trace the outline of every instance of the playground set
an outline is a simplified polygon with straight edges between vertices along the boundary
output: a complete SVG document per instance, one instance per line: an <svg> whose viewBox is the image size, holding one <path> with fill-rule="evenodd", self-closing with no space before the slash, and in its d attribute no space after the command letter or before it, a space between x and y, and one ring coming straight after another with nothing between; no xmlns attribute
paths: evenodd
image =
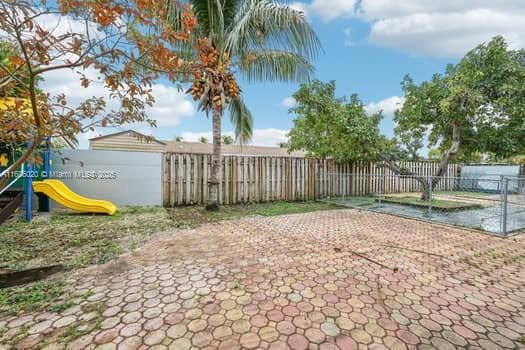
<svg viewBox="0 0 525 350"><path fill-rule="evenodd" d="M7 168L0 173L0 176L8 176L13 173L12 179L5 188L0 190L0 224L7 219L24 203L26 221L30 222L32 218L33 201L34 193L38 196L38 211L47 212L50 210L50 200L54 201L60 205L78 212L107 214L112 216L117 211L117 207L113 203L103 200L88 198L74 192L65 184L59 180L49 178L51 171L51 151L49 147L50 142L46 142L46 148L43 152L43 165L38 167L28 162L21 167L19 171L13 171L12 166L12 161L7 163ZM0 157L14 159L4 152L0 154Z"/></svg>
<svg viewBox="0 0 525 350"><path fill-rule="evenodd" d="M8 177L9 181L5 187L0 190L0 224L10 217L23 205L25 209L25 218L27 222L31 222L33 211L33 194L38 195L38 210L44 212L50 212L50 200L75 211L87 213L97 213L111 215L116 214L117 206L108 201L89 198L76 193L60 180L50 178L52 164L51 157L50 138L45 141L45 148L37 150L42 153L43 165L37 166L28 160L17 170L12 167L19 152L12 145L0 144L0 178ZM11 101L3 98L0 102L0 108L6 108Z"/></svg>

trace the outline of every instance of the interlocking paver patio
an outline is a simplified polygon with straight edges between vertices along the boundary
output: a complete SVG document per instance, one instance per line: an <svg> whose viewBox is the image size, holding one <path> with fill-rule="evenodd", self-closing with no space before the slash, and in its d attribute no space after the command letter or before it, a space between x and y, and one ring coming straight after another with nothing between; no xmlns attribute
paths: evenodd
<svg viewBox="0 0 525 350"><path fill-rule="evenodd" d="M287 349L432 349L478 348L497 349L525 347L519 340L525 333L525 237L502 239L479 233L376 213L352 210L339 210L268 218L254 217L202 226L198 228L175 231L112 263L75 272L69 279L69 289L79 296L77 304L60 313L44 312L0 319L0 340L4 347L31 348L48 344L50 348L91 349L101 348L136 349L227 349L250 348Z"/></svg>

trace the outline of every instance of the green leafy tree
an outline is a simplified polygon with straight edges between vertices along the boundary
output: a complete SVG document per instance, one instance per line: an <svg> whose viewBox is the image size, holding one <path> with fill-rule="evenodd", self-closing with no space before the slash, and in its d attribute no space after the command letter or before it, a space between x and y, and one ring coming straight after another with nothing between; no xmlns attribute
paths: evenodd
<svg viewBox="0 0 525 350"><path fill-rule="evenodd" d="M181 46L181 56L196 61L200 64L189 68L189 76L193 81L193 85L188 91L198 103L201 110L212 115L213 147L211 179L209 188L207 209L218 209L218 191L220 180L221 134L221 119L226 110L235 129L236 138L242 143L250 141L252 130L252 116L242 97L241 90L237 82L237 76L248 82L272 82L276 81L295 82L302 81L311 75L313 67L309 61L320 53L320 42L301 12L279 2L268 0L234 0L228 1L188 0L197 18L197 30L199 41ZM185 21L180 11L175 8L167 12L176 27Z"/></svg>
<svg viewBox="0 0 525 350"><path fill-rule="evenodd" d="M432 161L437 161L441 159L442 157L441 151L437 148L432 148L430 149L429 149L427 158Z"/></svg>
<svg viewBox="0 0 525 350"><path fill-rule="evenodd" d="M382 117L380 112L369 116L365 110L364 105L357 95L353 95L348 99L344 97L335 97L336 83L333 81L325 84L317 79L309 83L301 85L299 89L293 96L297 103L290 111L296 115L293 126L289 133L288 149L293 150L305 150L310 156L331 157L340 162L355 160L374 160L391 145L386 138L379 132L379 123Z"/></svg>
<svg viewBox="0 0 525 350"><path fill-rule="evenodd" d="M173 140L177 142L183 142L184 138L181 136L175 136Z"/></svg>
<svg viewBox="0 0 525 350"><path fill-rule="evenodd" d="M509 51L503 38L496 37L490 42L480 45L471 51L456 65L449 65L444 74L435 74L431 80L417 84L407 75L402 83L405 94L405 101L403 107L395 113L396 133L404 144L416 142L422 143L426 135L430 147L436 148L440 153L440 164L431 181L400 167L389 158L383 164L399 174L415 176L421 183L423 190L422 199L428 199L429 192L445 173L452 159L478 159L480 153L490 152L500 156L505 156L523 152L525 145L525 57L523 51Z"/></svg>
<svg viewBox="0 0 525 350"><path fill-rule="evenodd" d="M201 136L201 138L200 136L198 140L200 143L204 143L204 144L208 143L209 139L204 136Z"/></svg>
<svg viewBox="0 0 525 350"><path fill-rule="evenodd" d="M26 69L22 67L20 75L17 79L12 78L7 70L2 68L0 71L0 97L17 97L23 94L25 84L27 84L29 75ZM13 64L11 62L19 56L18 50L8 41L0 41L0 67L8 67Z"/></svg>
<svg viewBox="0 0 525 350"><path fill-rule="evenodd" d="M396 137L387 140L386 143L385 152L381 156L381 158L386 158L407 161L419 161L421 158L419 154L418 155L419 145L416 143L411 143L407 145L402 144Z"/></svg>
<svg viewBox="0 0 525 350"><path fill-rule="evenodd" d="M70 148L72 148L73 145L69 143L66 139L58 137L56 137L51 139L51 145L50 145L52 149L59 150Z"/></svg>
<svg viewBox="0 0 525 350"><path fill-rule="evenodd" d="M222 140L222 142L226 145L230 145L234 143L234 140L232 136L228 135L223 135Z"/></svg>

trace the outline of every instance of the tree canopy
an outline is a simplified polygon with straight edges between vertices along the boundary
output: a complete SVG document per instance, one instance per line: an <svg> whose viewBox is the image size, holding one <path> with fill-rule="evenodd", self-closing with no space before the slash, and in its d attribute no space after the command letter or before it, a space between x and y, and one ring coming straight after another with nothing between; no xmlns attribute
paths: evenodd
<svg viewBox="0 0 525 350"><path fill-rule="evenodd" d="M217 209L220 178L221 137L222 117L226 111L234 128L236 140L241 144L250 141L252 134L252 115L242 96L242 91L237 80L240 75L247 81L262 82L271 82L275 81L296 82L308 78L313 70L310 60L318 55L321 49L320 41L301 11L278 1L268 0L233 0L225 1L189 0L197 20L196 32L199 40L181 45L182 55L197 63L188 78L193 84L187 91L197 102L200 110L212 115L213 143L212 166L210 184L208 188L208 209ZM175 27L180 25L180 11L176 8L167 13L168 19L173 17Z"/></svg>
<svg viewBox="0 0 525 350"><path fill-rule="evenodd" d="M504 157L523 153L525 146L525 51L510 51L503 37L495 37L489 42L478 46L469 52L455 65L449 65L444 74L435 74L431 80L416 84L408 74L402 83L405 94L405 101L402 108L395 113L395 131L405 145L423 144L423 140L427 138L432 151L430 155L441 162L430 183L419 174L415 174L397 165L392 157L386 157L383 165L397 173L415 176L421 183L423 190L422 199L427 199L431 190L445 173L452 159L472 160L481 158L482 153L498 157Z"/></svg>
<svg viewBox="0 0 525 350"><path fill-rule="evenodd" d="M222 142L226 145L230 145L234 143L234 138L232 136L228 135L223 135L222 138Z"/></svg>
<svg viewBox="0 0 525 350"><path fill-rule="evenodd" d="M382 117L381 111L368 116L361 100L355 94L348 97L336 97L336 81L325 83L317 80L308 83L302 84L297 92L292 95L298 104L289 111L295 114L294 125L290 131L288 147L291 150L306 150L310 156L331 157L341 162L355 160L373 160L378 159L379 155L386 150L389 145L387 138L379 133L379 123Z"/></svg>
<svg viewBox="0 0 525 350"><path fill-rule="evenodd" d="M410 76L406 76L402 84L406 96L404 105L395 115L396 133L404 144L418 142L422 144L422 140L427 136L430 147L438 148L444 160L448 155L460 157L464 159L479 158L479 153L492 154L503 157L525 152L525 50L515 51L509 50L503 37L496 37L489 42L480 45L468 53L455 65L449 65L444 74L435 74L431 80L416 84Z"/></svg>
<svg viewBox="0 0 525 350"><path fill-rule="evenodd" d="M208 113L216 111L220 114L227 113L234 128L236 140L242 143L250 142L252 134L252 116L248 107L244 102L242 91L238 81L239 76L248 82L300 82L308 78L314 69L310 61L322 51L320 41L302 12L278 1L266 0L233 0L220 2L205 0L188 0L197 18L196 34L199 40L183 43L180 50L182 56L197 63L188 77L193 83L188 91L198 103L200 109ZM180 28L182 15L179 7L172 7L166 14L168 20L172 20L175 28Z"/></svg>
<svg viewBox="0 0 525 350"><path fill-rule="evenodd" d="M151 86L162 75L174 82L178 81L181 71L186 71L192 62L181 58L178 49L183 42L194 41L196 20L190 7L166 0L153 1L131 0L19 0L15 1L0 1L0 41L5 42L0 49L0 139L8 144L18 143L30 145L12 167L14 171L32 154L34 149L47 137L57 136L74 141L77 134L97 127L116 126L131 122L144 122L155 126L155 121L146 116L146 108L154 103ZM92 84L98 84L107 97L92 97L73 105L65 94L53 94L38 89L37 83L46 73L55 71L78 72L78 88L85 88ZM182 16L176 28L161 15L168 5L178 8ZM6 181L5 175L0 181L0 189Z"/></svg>

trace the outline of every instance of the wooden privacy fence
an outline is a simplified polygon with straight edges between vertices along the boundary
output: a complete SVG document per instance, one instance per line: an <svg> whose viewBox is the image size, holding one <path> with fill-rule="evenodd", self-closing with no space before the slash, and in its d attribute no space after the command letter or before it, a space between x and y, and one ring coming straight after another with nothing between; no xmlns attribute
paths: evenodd
<svg viewBox="0 0 525 350"><path fill-rule="evenodd" d="M299 200L310 200L347 195L364 195L378 192L389 193L419 191L419 184L414 178L402 178L387 169L377 167L378 163L368 162L355 162L348 164L338 164L332 160L308 158L285 157L223 156L221 180L219 195L221 204L230 204L284 200L292 201ZM165 153L163 165L163 189L165 206L205 204L208 196L208 187L211 176L211 155L193 154ZM429 162L403 162L401 165L419 174L430 175L437 169L438 164ZM457 181L453 180L458 170L457 165L450 165L447 174L437 187L442 190L452 189Z"/></svg>
<svg viewBox="0 0 525 350"><path fill-rule="evenodd" d="M416 162L399 162L398 165L419 176L401 176L386 168L377 166L381 163L359 161L348 164L338 164L329 160L318 160L319 164L318 166L316 188L316 198L319 199L332 197L353 196L361 196L373 194L388 194L410 192L418 192L422 190L420 182L415 177L432 177L437 171L439 167L439 163L426 161ZM446 172L434 189L443 191L457 189L459 185L459 166L455 164L450 164Z"/></svg>

